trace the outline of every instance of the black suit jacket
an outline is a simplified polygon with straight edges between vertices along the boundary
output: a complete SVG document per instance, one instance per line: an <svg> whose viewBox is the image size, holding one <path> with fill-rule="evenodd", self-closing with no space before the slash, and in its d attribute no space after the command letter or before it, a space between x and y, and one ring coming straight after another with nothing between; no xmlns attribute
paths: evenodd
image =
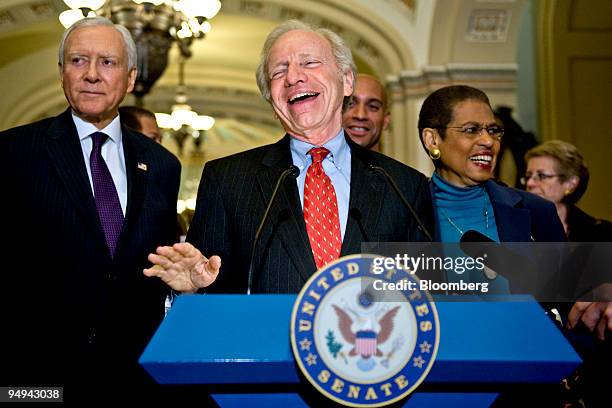
<svg viewBox="0 0 612 408"><path fill-rule="evenodd" d="M137 132L122 128L128 190L126 216L114 258L110 256L99 220L77 132L69 110L60 115L0 133L0 174L4 196L2 219L2 247L17 266L3 272L3 321L5 325L3 354L3 385L22 383L28 385L51 383L62 385L74 382L117 381L139 371L136 360L163 317L166 290L161 280L144 277L142 270L149 266L147 255L159 245L175 242L176 202L180 179L180 163L170 152Z"/></svg>
<svg viewBox="0 0 612 408"><path fill-rule="evenodd" d="M571 242L612 242L612 222L602 219L598 219L591 216L583 211L575 205L572 205L568 207L568 217L567 221L569 230L568 239Z"/></svg>
<svg viewBox="0 0 612 408"><path fill-rule="evenodd" d="M289 142L291 137L287 135L279 142L206 163L199 189L196 210L187 238L207 256L220 255L223 261L219 278L208 290L215 292L233 292L244 293L246 289L250 255L255 233L279 176L292 164ZM421 173L386 156L364 149L347 138L351 151L351 173L349 215L340 256L361 253L361 242L421 241L426 238L417 228L415 221L382 176L368 169L369 164L381 166L394 178L427 227L431 230L432 213L430 196L426 178ZM299 291L316 268L307 234L297 186L294 179L289 178L282 184L260 237L254 259L253 292L274 293L294 293Z"/></svg>

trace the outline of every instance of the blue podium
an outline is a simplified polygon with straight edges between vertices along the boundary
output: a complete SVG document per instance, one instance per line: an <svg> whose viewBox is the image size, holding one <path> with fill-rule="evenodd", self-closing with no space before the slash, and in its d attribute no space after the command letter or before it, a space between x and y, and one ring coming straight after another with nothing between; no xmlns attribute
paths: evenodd
<svg viewBox="0 0 612 408"><path fill-rule="evenodd" d="M178 298L141 357L140 363L157 382L163 384L205 384L221 407L289 407L308 406L297 391L300 380L299 370L294 361L289 339L290 316L296 295L186 295ZM454 301L444 298L435 298L440 321L441 335L437 358L425 382L406 401L405 407L433 407L456 406L484 407L492 405L503 386L526 384L557 384L571 373L582 361L536 301L524 296L510 296L501 301L485 301L477 299ZM240 392L240 386L247 386L246 391ZM223 391L216 394L215 387Z"/></svg>

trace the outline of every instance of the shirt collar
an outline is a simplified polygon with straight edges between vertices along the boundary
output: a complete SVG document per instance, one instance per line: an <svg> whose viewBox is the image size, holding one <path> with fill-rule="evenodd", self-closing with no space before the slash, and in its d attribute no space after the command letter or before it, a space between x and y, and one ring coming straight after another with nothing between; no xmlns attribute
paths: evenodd
<svg viewBox="0 0 612 408"><path fill-rule="evenodd" d="M323 147L327 148L330 152L326 158L328 158L334 163L341 163L343 159L349 152L349 147L345 139L344 130L341 128L338 134L323 145ZM311 161L311 156L307 154L311 149L317 146L301 140L291 137L290 140L290 147L293 153L303 161L304 166L308 166Z"/></svg>
<svg viewBox="0 0 612 408"><path fill-rule="evenodd" d="M90 123L85 121L79 117L72 113L72 117L76 127L79 136L79 140L82 141L88 137L92 134L96 132L101 132L106 134L113 142L118 143L121 141L121 127L119 115L116 116L105 128L101 129L97 129L94 125Z"/></svg>

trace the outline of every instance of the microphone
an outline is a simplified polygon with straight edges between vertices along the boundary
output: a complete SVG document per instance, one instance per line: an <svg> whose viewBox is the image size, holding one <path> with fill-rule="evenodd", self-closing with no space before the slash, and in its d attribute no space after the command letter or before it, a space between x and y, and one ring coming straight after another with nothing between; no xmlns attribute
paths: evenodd
<svg viewBox="0 0 612 408"><path fill-rule="evenodd" d="M469 230L460 237L460 246L461 250L475 259L481 257L488 260L485 263L486 268L483 272L488 279L494 279L497 275L500 265L498 258L500 257L498 248L494 245L498 244L493 240L480 232L473 230ZM476 243L485 243L482 245L471 245ZM491 257L487 252L494 251ZM504 257L502 254L501 256L502 260ZM505 272L502 276L506 276Z"/></svg>
<svg viewBox="0 0 612 408"><path fill-rule="evenodd" d="M538 253L539 260L534 263L527 254L533 254L533 248L529 248L530 243L499 243L479 232L474 230L468 230L460 239L460 249L473 258L483 258L484 265L507 279L512 293L529 293L537 297L542 296L547 289L547 283L550 282L552 273L544 265L553 259L543 253Z"/></svg>
<svg viewBox="0 0 612 408"><path fill-rule="evenodd" d="M434 240L431 235L423 223L420 219L411 205L407 200L397 185L395 181L388 173L384 168L370 163L368 167L370 171L373 171L382 174L387 182L391 186L406 208L411 214L414 219L417 223L418 229L427 237L430 242Z"/></svg>
<svg viewBox="0 0 612 408"><path fill-rule="evenodd" d="M508 249L504 249L501 245L487 236L475 230L469 230L460 237L460 246L461 250L473 258L482 258L486 267L489 271L485 269L484 273L487 278L494 279L498 273L507 278L516 285L517 279L514 269L522 260L516 259L518 256Z"/></svg>
<svg viewBox="0 0 612 408"><path fill-rule="evenodd" d="M360 210L358 208L352 207L349 211L349 216L353 218L356 222L360 231L365 242L370 242L370 240L366 232L362 222L362 214Z"/></svg>
<svg viewBox="0 0 612 408"><path fill-rule="evenodd" d="M495 241L483 234L477 231L473 230L469 230L463 234L460 239L461 244L462 243L481 243L483 242L493 243L497 242Z"/></svg>
<svg viewBox="0 0 612 408"><path fill-rule="evenodd" d="M287 177L296 178L300 172L297 166L292 165L282 172L277 181L270 199L268 203L263 216L255 234L251 251L248 273L247 295L251 295L251 290L253 278L254 258L257 245L259 239L264 225L268 217L272 205L278 193L280 186Z"/></svg>

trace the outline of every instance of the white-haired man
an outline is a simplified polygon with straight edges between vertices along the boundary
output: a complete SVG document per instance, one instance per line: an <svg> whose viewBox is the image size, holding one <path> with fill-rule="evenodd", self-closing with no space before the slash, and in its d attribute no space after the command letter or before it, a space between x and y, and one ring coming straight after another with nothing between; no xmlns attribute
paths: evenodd
<svg viewBox="0 0 612 408"><path fill-rule="evenodd" d="M419 172L378 153L372 152L352 142L342 130L342 106L352 93L355 75L354 64L350 50L339 36L330 30L315 28L299 21L291 20L276 27L268 36L263 48L256 76L261 94L271 105L286 132L286 136L276 143L210 162L205 166L198 194L196 211L187 236L188 244L160 248L148 258L158 265L144 272L164 279L187 269L201 275L212 261L216 266L223 258L223 265L215 283L208 287L209 291L245 293L251 269L252 291L266 293L296 293L317 269L341 256L361 252L361 243L369 241L417 241L425 239L415 220L380 175L371 170L371 166L381 166L394 178L426 224L431 223L431 207L427 181ZM255 234L279 177L292 166L296 166L297 178L287 177L281 185L251 258ZM214 255L210 260L201 254Z"/></svg>
<svg viewBox="0 0 612 408"><path fill-rule="evenodd" d="M80 20L64 32L59 49L59 70L61 82L69 107L58 116L0 133L0 171L5 199L2 215L2 248L21 265L4 276L3 316L4 323L2 385L40 386L47 385L64 386L64 400L140 397L139 388L152 382L136 362L163 317L167 286L157 279L146 279L141 272L148 265L147 254L159 245L170 244L175 240L176 206L181 170L178 160L160 145L140 134L120 125L118 106L134 85L136 77L136 48L128 30L103 18ZM177 291L187 290L201 283L185 285L183 280L167 281Z"/></svg>

